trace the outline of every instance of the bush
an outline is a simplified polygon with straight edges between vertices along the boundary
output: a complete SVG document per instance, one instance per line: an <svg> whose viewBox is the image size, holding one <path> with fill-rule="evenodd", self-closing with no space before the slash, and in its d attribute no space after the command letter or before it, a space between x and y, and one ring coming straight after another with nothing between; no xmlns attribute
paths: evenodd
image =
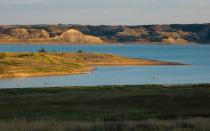
<svg viewBox="0 0 210 131"><path fill-rule="evenodd" d="M0 59L4 59L6 56L6 54L4 53L0 53Z"/></svg>
<svg viewBox="0 0 210 131"><path fill-rule="evenodd" d="M42 52L43 53L47 52L44 48L40 48L42 49L38 50L38 52Z"/></svg>
<svg viewBox="0 0 210 131"><path fill-rule="evenodd" d="M76 51L79 53L83 53L83 51L81 50Z"/></svg>

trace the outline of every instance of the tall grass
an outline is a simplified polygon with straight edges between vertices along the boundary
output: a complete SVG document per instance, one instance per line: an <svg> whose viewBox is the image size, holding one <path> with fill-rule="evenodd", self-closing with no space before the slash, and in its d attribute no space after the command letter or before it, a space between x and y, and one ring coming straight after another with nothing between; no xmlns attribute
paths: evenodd
<svg viewBox="0 0 210 131"><path fill-rule="evenodd" d="M30 122L23 120L17 120L4 122L0 122L0 131L209 131L210 129L210 119L208 118L203 118L199 117L197 118L180 119L168 120L164 120L152 119L141 121L136 121L114 122L102 122L98 121L94 122L82 122L60 121L50 120L42 121L36 121Z"/></svg>
<svg viewBox="0 0 210 131"><path fill-rule="evenodd" d="M155 85L129 86L112 86L90 87L71 87L49 88L10 89L0 89L0 131L210 131L210 84L203 84L201 85L190 85L168 86Z"/></svg>

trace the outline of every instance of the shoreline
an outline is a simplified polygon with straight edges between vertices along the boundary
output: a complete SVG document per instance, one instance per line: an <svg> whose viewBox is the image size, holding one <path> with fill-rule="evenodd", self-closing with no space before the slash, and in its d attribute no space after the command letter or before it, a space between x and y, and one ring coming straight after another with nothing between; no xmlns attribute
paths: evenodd
<svg viewBox="0 0 210 131"><path fill-rule="evenodd" d="M8 45L6 44L11 45L20 45L24 44L33 45L45 45L43 44L52 45L57 45L55 44L60 45L97 45L112 44L116 45L125 44L155 44L172 45L185 45L198 44L200 44L195 42L179 43L175 43L159 42L152 42L148 41L142 42L119 42L105 41L101 43L77 43L57 41L29 41L31 40L27 41L14 41L0 40L0 45L5 45L3 44ZM207 41L205 44L208 43Z"/></svg>
<svg viewBox="0 0 210 131"><path fill-rule="evenodd" d="M89 73L97 68L97 66L153 66L172 66L187 65L182 63L174 62L167 62L155 60L142 59L138 58L132 58L124 57L116 55L109 54L91 53L25 53L21 52L23 53L4 53L0 56L5 58L1 59L0 60L1 64L0 65L0 79L10 78L23 77L46 76L70 75Z"/></svg>
<svg viewBox="0 0 210 131"><path fill-rule="evenodd" d="M9 74L1 75L0 73L0 79L4 79L17 78L21 78L36 77L52 76L56 76L71 75L84 74L88 74L95 70L96 70L96 68L88 67L84 67L86 68L76 69L75 70L70 72L71 71L67 72L57 72L41 73L30 74L24 73L17 73L12 76L9 76Z"/></svg>
<svg viewBox="0 0 210 131"><path fill-rule="evenodd" d="M210 43L210 42L205 42L201 41L199 42L191 41L184 43L175 43L163 42L165 41L161 42L153 42L149 41L141 42L122 42L108 41L104 41L100 43L77 43L57 41L29 41L31 40L27 41L28 40L24 41L22 41L16 40L18 41L2 40L0 38L0 45L22 45L26 44L31 45L107 45L105 44L109 45L113 45L111 44L115 45L130 44L132 45L139 44L139 45L144 44L148 45L152 44L156 45L154 44L165 45L191 45L198 44L209 45Z"/></svg>
<svg viewBox="0 0 210 131"><path fill-rule="evenodd" d="M179 66L186 65L188 64L184 64L172 62L161 62L160 60L160 63L154 63L142 65L143 64L129 64L131 63L123 64L97 64L99 65L93 64L87 67L79 68L81 69L76 69L72 71L72 70L68 72L68 71L61 72L57 72L41 73L30 74L28 73L19 73L13 74L11 77L10 74L3 74L5 75L0 74L0 79L18 78L23 78L34 77L51 76L59 76L70 75L87 74L92 73L92 71L97 70L97 67L104 67L104 66L108 67L112 67L116 66L114 67L129 66Z"/></svg>
<svg viewBox="0 0 210 131"><path fill-rule="evenodd" d="M164 88L168 88L172 90L173 90L173 88L190 87L197 87L210 88L210 83L185 83L183 84L138 84L130 85L132 84L125 85L127 84L121 85L96 85L78 86L61 86L43 87L35 87L13 88L0 88L0 94L1 96L1 91L22 91L20 90L27 91L33 91L40 90L40 88L43 92L47 90L57 90L61 89L68 90L88 90L92 91L94 90L98 91L103 90L110 90L114 89L121 90L121 89L123 90L129 87L130 88L131 86L131 90L133 88L142 88L147 89L152 88L156 88L158 89L160 87L164 89Z"/></svg>

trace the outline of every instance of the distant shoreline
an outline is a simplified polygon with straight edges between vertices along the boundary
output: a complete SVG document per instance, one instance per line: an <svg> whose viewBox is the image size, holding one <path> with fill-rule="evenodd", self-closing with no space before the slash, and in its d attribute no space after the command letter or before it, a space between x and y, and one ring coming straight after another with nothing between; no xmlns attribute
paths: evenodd
<svg viewBox="0 0 210 131"><path fill-rule="evenodd" d="M38 41L4 41L0 40L0 45L20 45L24 44L33 45L45 45L43 44L52 45L103 45L108 44L106 45L112 44L116 45L125 44L154 44L169 45L186 45L197 44L201 44L199 43L194 42L182 43L173 43L157 42L148 42L150 41L146 42L105 42L107 41L100 43L78 43L64 42L48 41L40 41L42 42Z"/></svg>
<svg viewBox="0 0 210 131"><path fill-rule="evenodd" d="M138 25L134 26L124 25L115 26L109 25L0 25L0 43L35 43L33 44L40 43L49 43L54 44L52 43L74 44L78 43L86 44L117 43L148 43L146 44L154 43L177 44L204 43L210 43L210 24L179 24L147 25Z"/></svg>

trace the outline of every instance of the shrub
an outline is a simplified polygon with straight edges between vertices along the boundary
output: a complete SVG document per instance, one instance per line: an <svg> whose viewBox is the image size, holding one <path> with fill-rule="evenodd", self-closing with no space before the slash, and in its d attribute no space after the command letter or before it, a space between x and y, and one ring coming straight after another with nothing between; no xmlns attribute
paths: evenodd
<svg viewBox="0 0 210 131"><path fill-rule="evenodd" d="M79 53L83 53L83 51L81 50L76 51Z"/></svg>
<svg viewBox="0 0 210 131"><path fill-rule="evenodd" d="M42 52L43 53L47 52L44 48L40 48L42 49L38 50L38 52Z"/></svg>
<svg viewBox="0 0 210 131"><path fill-rule="evenodd" d="M6 54L4 53L0 53L0 59L4 59L6 56Z"/></svg>

